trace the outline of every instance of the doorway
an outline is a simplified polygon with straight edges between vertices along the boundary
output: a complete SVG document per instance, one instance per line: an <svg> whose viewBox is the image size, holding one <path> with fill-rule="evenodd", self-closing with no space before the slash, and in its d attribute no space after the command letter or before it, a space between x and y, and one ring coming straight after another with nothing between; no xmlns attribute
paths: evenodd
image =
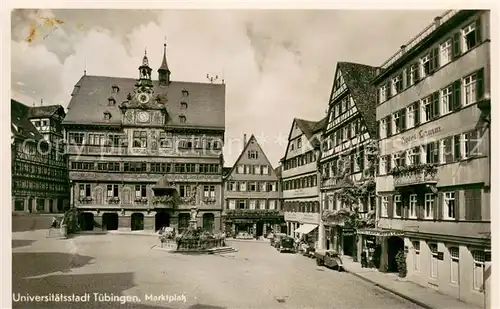
<svg viewBox="0 0 500 309"><path fill-rule="evenodd" d="M80 226L83 231L92 231L94 227L94 217L93 213L88 212L84 212L80 214Z"/></svg>
<svg viewBox="0 0 500 309"><path fill-rule="evenodd" d="M215 218L213 213L206 213L204 214L203 215L203 229L210 232L213 232Z"/></svg>
<svg viewBox="0 0 500 309"><path fill-rule="evenodd" d="M170 216L167 212L163 211L158 211L156 215L155 216L155 230L157 231L161 229L163 227L169 227L170 225Z"/></svg>
<svg viewBox="0 0 500 309"><path fill-rule="evenodd" d="M102 220L103 224L102 225L105 230L117 230L118 228L118 214L114 213L104 213L102 216Z"/></svg>
<svg viewBox="0 0 500 309"><path fill-rule="evenodd" d="M263 227L264 227L262 221L261 223L260 221L256 223L256 236L259 237L263 235L264 234Z"/></svg>
<svg viewBox="0 0 500 309"><path fill-rule="evenodd" d="M131 216L131 229L132 231L137 230L143 230L144 228L144 215L141 213L133 213Z"/></svg>
<svg viewBox="0 0 500 309"><path fill-rule="evenodd" d="M396 254L397 256L398 252L404 250L404 241L401 237L395 236L390 236L387 241L388 253L388 272L398 272L398 267L396 259Z"/></svg>

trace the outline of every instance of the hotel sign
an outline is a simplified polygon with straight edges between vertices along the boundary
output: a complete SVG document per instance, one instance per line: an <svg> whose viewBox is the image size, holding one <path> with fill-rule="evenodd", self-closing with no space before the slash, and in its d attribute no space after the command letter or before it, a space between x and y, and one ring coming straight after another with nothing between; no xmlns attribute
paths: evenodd
<svg viewBox="0 0 500 309"><path fill-rule="evenodd" d="M441 126L438 126L433 128L425 130L420 130L416 132L415 131L412 135L406 136L401 137L401 141L403 145L406 144L423 139L431 137L438 133L442 132L442 130Z"/></svg>

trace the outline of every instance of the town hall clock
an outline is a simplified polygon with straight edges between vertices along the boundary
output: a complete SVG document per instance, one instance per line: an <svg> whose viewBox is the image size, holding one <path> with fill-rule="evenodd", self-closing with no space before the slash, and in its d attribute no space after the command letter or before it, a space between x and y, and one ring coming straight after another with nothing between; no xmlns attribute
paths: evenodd
<svg viewBox="0 0 500 309"><path fill-rule="evenodd" d="M147 104L145 103L149 102L150 98L148 94L146 93L139 93L137 97L139 102L143 104Z"/></svg>
<svg viewBox="0 0 500 309"><path fill-rule="evenodd" d="M138 121L141 122L148 122L150 117L148 112L140 112L137 117L138 117Z"/></svg>

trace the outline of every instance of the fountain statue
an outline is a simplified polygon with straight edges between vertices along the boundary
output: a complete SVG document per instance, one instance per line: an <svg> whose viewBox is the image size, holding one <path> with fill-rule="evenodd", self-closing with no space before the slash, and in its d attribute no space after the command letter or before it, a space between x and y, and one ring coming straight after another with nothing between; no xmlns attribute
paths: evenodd
<svg viewBox="0 0 500 309"><path fill-rule="evenodd" d="M191 216L189 224L190 228L195 229L197 228L197 217L198 209L194 204L191 208L191 212L190 214Z"/></svg>

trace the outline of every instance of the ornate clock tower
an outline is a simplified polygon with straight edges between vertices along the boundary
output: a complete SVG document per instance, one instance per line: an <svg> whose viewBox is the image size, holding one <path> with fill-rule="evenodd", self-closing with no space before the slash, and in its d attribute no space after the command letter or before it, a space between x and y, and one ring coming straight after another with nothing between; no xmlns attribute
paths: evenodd
<svg viewBox="0 0 500 309"><path fill-rule="evenodd" d="M127 100L121 103L120 107L122 111L123 119L123 124L130 125L138 124L139 125L164 125L165 123L167 112L166 108L167 98L166 92L162 91L155 94L153 81L151 79L152 70L149 64L146 51L142 61L142 64L139 68L139 78L135 84L134 92L127 95Z"/></svg>

